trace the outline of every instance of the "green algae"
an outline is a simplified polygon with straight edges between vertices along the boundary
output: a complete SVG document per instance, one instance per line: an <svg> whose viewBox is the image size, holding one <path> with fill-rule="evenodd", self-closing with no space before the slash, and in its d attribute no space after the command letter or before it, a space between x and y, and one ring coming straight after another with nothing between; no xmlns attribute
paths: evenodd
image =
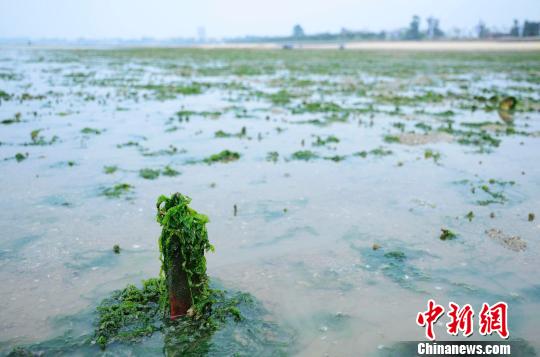
<svg viewBox="0 0 540 357"><path fill-rule="evenodd" d="M507 97L501 100L498 105L498 109L502 111L511 111L515 110L516 106L518 102L516 98L512 96L508 97Z"/></svg>
<svg viewBox="0 0 540 357"><path fill-rule="evenodd" d="M209 279L206 273L206 264L205 253L214 249L209 241L206 226L208 218L189 207L190 198L177 193L169 197L159 196L157 203L157 214L156 219L163 229L159 239L162 266L160 276L143 281L141 288L131 285L114 293L97 307L98 319L93 340L103 348L115 342L138 342L158 331L164 334L165 348L168 354L188 353L198 351L202 343L211 338L213 333L225 327L226 323L240 323L245 319L240 309L254 304L254 300L249 294L243 293L230 294L222 290L210 288ZM170 282L168 275L172 266L179 263L171 260L174 256L172 249L179 249L182 257L181 269L187 274L187 280L192 306L187 315L171 321L168 315Z"/></svg>
<svg viewBox="0 0 540 357"><path fill-rule="evenodd" d="M35 129L37 130L33 130L30 134L30 135L32 142L34 142L38 141L39 135L39 134L41 131L41 129Z"/></svg>
<svg viewBox="0 0 540 357"><path fill-rule="evenodd" d="M150 84L139 86L136 88L151 91L154 95L155 99L160 100L164 100L175 99L179 95L195 95L202 94L205 88L209 87L209 84L203 83L193 82L189 84Z"/></svg>
<svg viewBox="0 0 540 357"><path fill-rule="evenodd" d="M139 176L145 179L149 180L153 180L158 178L160 174L160 171L158 170L146 168L144 168L139 170Z"/></svg>
<svg viewBox="0 0 540 357"><path fill-rule="evenodd" d="M439 239L444 241L448 240L452 240L456 238L457 238L457 234L452 231L448 229L443 228L442 227L441 232Z"/></svg>
<svg viewBox="0 0 540 357"><path fill-rule="evenodd" d="M223 113L219 111L202 111L184 110L180 110L175 113L176 117L177 117L178 121L183 122L181 121L188 120L192 116L197 116L213 118L217 118Z"/></svg>
<svg viewBox="0 0 540 357"><path fill-rule="evenodd" d="M432 126L427 124L423 122L419 122L415 124L415 127L420 129L426 132L429 132L433 130Z"/></svg>
<svg viewBox="0 0 540 357"><path fill-rule="evenodd" d="M126 288L114 292L100 303L95 311L86 311L82 314L66 317L61 321L67 330L63 335L32 345L15 347L9 356L60 355L147 355L183 356L262 355L286 355L291 353L295 336L295 332L268 320L268 313L261 303L247 293L221 290L222 286L216 285L212 287L212 311L198 319L185 317L172 321L164 318L164 306L160 303L163 292L163 279L149 279L142 282L141 288L129 284ZM85 321L95 319L95 330L93 334L87 333ZM77 326L79 331L72 331L72 326ZM207 322L212 319L212 325Z"/></svg>
<svg viewBox="0 0 540 357"><path fill-rule="evenodd" d="M438 112L431 114L437 117L451 117L455 115L456 113L454 111L450 110L445 110L447 111Z"/></svg>
<svg viewBox="0 0 540 357"><path fill-rule="evenodd" d="M344 123L348 122L349 114L350 113L346 112L344 113L335 113L331 115L327 116L326 116L322 119L317 119L303 120L292 122L294 124L309 124L321 127L324 127L329 126L335 123Z"/></svg>
<svg viewBox="0 0 540 357"><path fill-rule="evenodd" d="M117 148L132 147L139 147L142 145L138 142L132 141L128 141L128 142L120 144L117 144Z"/></svg>
<svg viewBox="0 0 540 357"><path fill-rule="evenodd" d="M1 121L0 123L6 125L10 125L15 123L19 123L22 122L21 118L21 114L20 112L16 112L13 118L6 119Z"/></svg>
<svg viewBox="0 0 540 357"><path fill-rule="evenodd" d="M272 103L272 104L282 106L290 103L291 102L292 94L288 92L288 91L284 89L280 89L280 90L274 93L268 95L268 97Z"/></svg>
<svg viewBox="0 0 540 357"><path fill-rule="evenodd" d="M236 134L233 134L225 132L221 130L217 131L216 131L214 136L217 138L228 138L236 136Z"/></svg>
<svg viewBox="0 0 540 357"><path fill-rule="evenodd" d="M168 165L164 167L164 168L161 172L162 175L170 177L175 177L181 174L181 173Z"/></svg>
<svg viewBox="0 0 540 357"><path fill-rule="evenodd" d="M8 93L2 90L0 90L0 102L3 101L7 101L11 99L12 97L13 96Z"/></svg>
<svg viewBox="0 0 540 357"><path fill-rule="evenodd" d="M331 102L304 102L300 105L292 109L292 114L315 113L335 113L345 111L338 104Z"/></svg>
<svg viewBox="0 0 540 357"><path fill-rule="evenodd" d="M492 179L488 179L488 184L483 184L479 187L481 191L490 197L487 199L481 199L477 201L478 204L484 206L494 203L503 204L509 200L502 189L508 185L512 186L516 183L513 181L504 181ZM497 188L500 191L496 191Z"/></svg>
<svg viewBox="0 0 540 357"><path fill-rule="evenodd" d="M364 265L363 268L368 271L375 272L381 272L386 278L404 288L419 293L425 293L424 289L420 287L420 283L431 280L430 276L418 268L414 266L413 261L422 256L424 256L424 252L408 249L399 249L387 250L380 248L375 250L370 247L357 247L351 243L351 248L357 251L361 254Z"/></svg>
<svg viewBox="0 0 540 357"><path fill-rule="evenodd" d="M339 143L341 141L337 137L333 135L330 135L325 138L321 138L320 136L316 136L316 140L314 141L312 145L315 146L325 146L329 144L335 143Z"/></svg>
<svg viewBox="0 0 540 357"><path fill-rule="evenodd" d="M19 162L23 161L27 159L29 155L28 153L16 153L14 157L14 159L18 162Z"/></svg>
<svg viewBox="0 0 540 357"><path fill-rule="evenodd" d="M326 160L332 161L335 162L340 162L346 159L348 157L344 155L332 155L334 156L328 156L323 158Z"/></svg>
<svg viewBox="0 0 540 357"><path fill-rule="evenodd" d="M118 198L122 196L124 196L132 191L133 187L132 185L125 183L120 183L110 187L106 188L102 190L102 194L107 197L110 198Z"/></svg>
<svg viewBox="0 0 540 357"><path fill-rule="evenodd" d="M420 103L439 103L443 101L444 97L442 94L436 93L432 91L427 91L426 93L420 94L413 96L404 96L391 94L385 95L381 94L374 97L375 100L380 103L391 104L400 106L403 105L416 105Z"/></svg>
<svg viewBox="0 0 540 357"><path fill-rule="evenodd" d="M372 155L381 157L384 156L392 155L394 151L386 149L382 147L377 147L379 148L372 149L369 153Z"/></svg>
<svg viewBox="0 0 540 357"><path fill-rule="evenodd" d="M455 266L448 270L444 268L426 268L424 262L429 261L437 262L440 257L427 250L419 250L411 248L409 243L397 241L389 242L383 247L379 246L375 249L371 246L357 245L362 239L353 230L342 238L350 242L350 247L361 255L362 263L361 268L374 274L374 278L381 274L390 281L411 292L432 295L433 283L445 285L455 294L469 297L476 296L484 299L488 298L495 300L505 298L498 293L492 293L485 289L472 287L466 283L450 280L456 273ZM415 263L420 263L424 268L419 268Z"/></svg>
<svg viewBox="0 0 540 357"><path fill-rule="evenodd" d="M26 143L23 145L30 146L44 146L51 145L57 142L60 139L55 135L50 139L48 140L43 136L39 134L42 132L42 129L36 129L30 132L31 143Z"/></svg>
<svg viewBox="0 0 540 357"><path fill-rule="evenodd" d="M15 347L10 355L60 354L83 355L97 355L100 348L110 354L164 354L169 356L186 355L253 355L271 353L281 355L289 351L294 339L294 333L277 325L268 319L268 313L258 301L248 293L226 291L214 283L210 286L210 280L206 274L206 261L204 254L212 249L205 226L209 218L189 208L190 198L177 193L169 197L159 196L157 203L157 220L163 229L159 239L162 266L159 277L143 280L140 287L130 284L102 300L91 315L95 317L95 329L92 335L85 333L70 333L69 329L64 335L32 345ZM169 266L178 262L171 261L171 249L180 249L183 259L182 267L188 274L189 289L192 293L192 306L187 315L171 320L169 313L169 290L167 274ZM72 326L90 318L89 314L67 316L67 326ZM112 251L118 255L120 247L116 244Z"/></svg>
<svg viewBox="0 0 540 357"><path fill-rule="evenodd" d="M239 133L228 133L221 130L215 132L215 137L218 138L230 138L234 137L238 138L242 138L247 136L247 132L246 127L242 127Z"/></svg>
<svg viewBox="0 0 540 357"><path fill-rule="evenodd" d="M393 150L386 149L383 147L379 147L369 151L369 152L364 150L353 154L354 156L358 156L364 158L365 158L369 155L380 157L388 156L393 154Z"/></svg>
<svg viewBox="0 0 540 357"><path fill-rule="evenodd" d="M0 122L2 124L6 125L10 125L12 124L21 122L21 121L14 118L9 118L11 119L5 119Z"/></svg>
<svg viewBox="0 0 540 357"><path fill-rule="evenodd" d="M383 139L385 143L398 143L400 142L400 138L399 136L391 135L385 135Z"/></svg>
<svg viewBox="0 0 540 357"><path fill-rule="evenodd" d="M411 150L410 155L414 155L419 156L417 155L422 155L422 151L418 151L416 152L412 151ZM477 195L489 195L480 188L477 193ZM327 71L334 73L334 72L339 73L339 71L338 69L334 69L328 68ZM373 92L371 91L367 91L368 95L367 93L366 99L369 100ZM341 103L345 103L345 101L341 101L339 97L337 100L336 98L336 103L338 103L341 105ZM473 157L470 158L473 165L476 160L476 158L474 157ZM227 71L226 66L223 66L223 70L222 68L223 73L227 73ZM377 124L378 126L380 122L381 123L382 122L378 120L379 118L378 116L375 121ZM428 122L432 125L436 127L438 125L433 123L437 122L435 121L431 122ZM461 118L461 114L463 114L467 115L469 113L463 113L459 112L459 118ZM429 113L425 115L431 115L435 116L437 114L433 113ZM349 66L352 64L346 63L344 63L343 66ZM463 211L462 209L461 212L462 215L467 212L467 210ZM317 83L316 85L319 87L325 84L321 84ZM462 71L462 69L458 69L456 72L458 73ZM370 154L367 152L366 151L364 157L365 157ZM401 72L395 75L398 76L402 76ZM476 59L473 59L473 62L480 62ZM280 114L276 114L275 117L278 118L279 118ZM217 54L216 57L220 57L222 56L221 54ZM399 158L404 160L408 160L406 158L402 158L401 156ZM502 138L495 136L494 135L495 138L502 139ZM471 127L471 128L476 130L478 128ZM210 135L214 131L209 131ZM531 120L530 123L533 124L533 120ZM527 141L526 144L529 145L529 141ZM271 150L270 146L269 145L268 150ZM505 215L502 213L501 217L503 217ZM376 136L380 139L379 140L382 138L379 136ZM521 218L524 219L524 217L522 214ZM286 127L286 124L281 125ZM483 114L481 113L476 113L481 115ZM322 119L318 119L320 120L321 123L322 121ZM458 122L455 123L459 126ZM358 60L358 62L361 62L361 60ZM301 78L301 76L298 76L298 78ZM477 118L481 120L483 119L481 118ZM381 67L384 66L386 65L381 65ZM314 117L319 117L317 116L311 116ZM302 69L301 71L303 72L304 70ZM347 104L342 104L344 106ZM487 117L489 121L489 117L485 116ZM264 156L260 157L261 158L265 157ZM157 62L156 65L159 65ZM371 66L369 63L368 66ZM396 149L396 147L392 148L395 149ZM487 160L483 161L486 162L487 162ZM307 65L309 66L309 62ZM358 68L360 67L356 67L354 68ZM430 129L428 130L431 130L431 126ZM468 64L467 64L468 66L470 65ZM194 71L196 70L194 69L193 69ZM34 155L34 154L35 153L31 154ZM432 66L435 67L437 66ZM496 113L491 113L494 114ZM280 119L275 119L278 120ZM488 146L490 145L485 145ZM265 152L264 150L263 153ZM36 156L38 155L37 153Z"/></svg>
<svg viewBox="0 0 540 357"><path fill-rule="evenodd" d="M384 252L384 257L387 258L397 261L403 261L406 259L406 255L404 252L395 250L397 251L392 251L385 253Z"/></svg>
<svg viewBox="0 0 540 357"><path fill-rule="evenodd" d="M296 160L309 161L315 159L319 157L318 154L308 150L300 150L302 151L297 151L292 154L291 157L292 160Z"/></svg>
<svg viewBox="0 0 540 357"><path fill-rule="evenodd" d="M501 140L488 133L484 128L485 123L481 123L480 126L476 126L477 123L469 123L469 130L462 130L453 128L453 120L448 120L446 126L442 126L437 129L440 132L448 133L457 138L457 142L462 145L475 146L478 148L478 152L490 152L492 148L496 148L500 146ZM463 123L461 124L466 126L468 124Z"/></svg>
<svg viewBox="0 0 540 357"><path fill-rule="evenodd" d="M103 131L95 128L86 127L82 129L81 128L81 133L87 135L100 135L102 132Z"/></svg>
<svg viewBox="0 0 540 357"><path fill-rule="evenodd" d="M196 313L203 312L208 302L209 291L208 284L208 278L206 274L206 265L205 252L214 250L208 239L208 234L206 228L208 217L198 213L188 206L191 199L178 193L170 197L160 196L157 202L157 221L163 227L159 242L162 264L162 274L168 274L176 262L170 260L173 255L172 249L180 249L182 260L182 271L186 273L189 293L192 299L191 303Z"/></svg>
<svg viewBox="0 0 540 357"><path fill-rule="evenodd" d="M118 166L114 165L110 165L112 166L104 166L103 171L106 174L113 174L118 170Z"/></svg>
<svg viewBox="0 0 540 357"><path fill-rule="evenodd" d="M492 198L488 200L482 200L476 201L481 205L487 205L491 203L503 203L507 201L507 199L505 195L501 192L493 191L491 187L487 185L483 185L479 187L482 189L481 190L486 193Z"/></svg>
<svg viewBox="0 0 540 357"><path fill-rule="evenodd" d="M424 158L427 159L434 159L432 160L436 163L438 163L441 157L441 154L431 149L426 149L424 152Z"/></svg>
<svg viewBox="0 0 540 357"><path fill-rule="evenodd" d="M404 132L406 126L405 123L400 122L396 122L392 124L393 127L398 129L402 132Z"/></svg>
<svg viewBox="0 0 540 357"><path fill-rule="evenodd" d="M266 157L266 161L272 162L275 163L279 160L279 153L275 151L271 151L273 152L268 152Z"/></svg>
<svg viewBox="0 0 540 357"><path fill-rule="evenodd" d="M481 122L466 122L460 123L460 125L465 127L472 128L484 128L488 126L503 126L505 125L498 122L484 121Z"/></svg>
<svg viewBox="0 0 540 357"><path fill-rule="evenodd" d="M212 334L232 323L240 323L246 320L241 310L245 306L254 305L254 299L248 294L242 293L230 294L222 290L210 288L206 268L205 253L214 249L209 241L206 226L208 218L189 207L190 199L176 192L171 197L159 196L157 203L157 221L162 227L159 243L162 264L160 277L144 281L141 289L131 285L116 293L110 298L103 301L98 308L99 320L95 335L95 341L103 347L114 341L136 341L159 330L165 333L165 354L194 353L200 349L200 345L210 338ZM180 263L170 260L174 255L172 249L179 249L182 257L182 269L187 275L192 307L185 316L172 321L168 320L168 292L172 287L168 286L170 280L167 275L173 265Z"/></svg>
<svg viewBox="0 0 540 357"><path fill-rule="evenodd" d="M475 203L481 206L487 206L493 204L506 204L509 200L505 192L506 187L515 185L515 181L507 181L495 179L490 179L486 181L481 180L474 182L465 179L454 183L469 186L470 193L477 197Z"/></svg>
<svg viewBox="0 0 540 357"><path fill-rule="evenodd" d="M144 281L141 290L133 285L129 285L122 290L113 293L111 297L103 300L97 308L98 317L98 321L94 339L103 348L109 343L116 341L133 341L138 338L152 334L158 328L152 324L156 316L163 313L163 310L166 303L166 293L163 279L149 279Z"/></svg>
<svg viewBox="0 0 540 357"><path fill-rule="evenodd" d="M460 136L457 141L459 144L466 145L473 145L482 148L485 146L494 147L498 147L502 140L495 138L491 135L485 131L476 132L474 131L460 131Z"/></svg>
<svg viewBox="0 0 540 357"><path fill-rule="evenodd" d="M214 154L204 159L203 158L203 162L208 164L219 163L226 163L239 160L241 156L239 153L227 150L224 150L217 154Z"/></svg>
<svg viewBox="0 0 540 357"><path fill-rule="evenodd" d="M141 146L138 146L139 150L142 155L146 157L165 156L169 156L177 154L187 152L183 149L179 150L178 148L171 144L172 145L169 145L167 149L163 149L154 151L149 151L148 149Z"/></svg>

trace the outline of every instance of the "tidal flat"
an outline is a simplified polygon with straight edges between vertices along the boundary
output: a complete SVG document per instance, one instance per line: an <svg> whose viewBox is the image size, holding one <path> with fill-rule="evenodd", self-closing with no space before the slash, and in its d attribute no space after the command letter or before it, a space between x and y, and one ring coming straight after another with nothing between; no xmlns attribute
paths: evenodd
<svg viewBox="0 0 540 357"><path fill-rule="evenodd" d="M259 334L250 341L242 331L225 330L208 339L205 354L317 355L391 355L400 341L421 340L425 332L415 324L416 314L425 310L429 297L446 306L450 300L479 310L482 303L508 302L510 336L540 352L540 219L540 163L540 52L468 52L211 49L143 48L109 49L0 48L0 53L0 292L0 355L7 355L18 346L34 346L34 350L68 354L91 355L113 353L121 355L175 354L165 347L167 336L156 336L132 343L119 343L106 352L89 342L96 324L95 307L114 291L158 275L160 267L155 203L158 196L179 192L192 198L192 206L209 217L208 236L216 251L207 255L208 276L226 289L252 294L268 322L281 327L280 333L263 328L257 319L250 328ZM448 340L443 324L436 327L436 335Z"/></svg>

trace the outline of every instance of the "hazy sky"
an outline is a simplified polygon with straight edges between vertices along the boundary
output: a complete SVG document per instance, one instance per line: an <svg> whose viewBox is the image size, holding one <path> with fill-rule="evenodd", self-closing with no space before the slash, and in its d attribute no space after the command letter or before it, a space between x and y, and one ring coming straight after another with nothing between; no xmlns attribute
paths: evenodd
<svg viewBox="0 0 540 357"><path fill-rule="evenodd" d="M0 0L0 37L65 38L139 38L144 36L160 38L197 36L197 28L204 27L208 37L223 37L248 35L285 35L290 33L293 25L300 22L307 33L330 31L335 32L344 27L357 30L368 29L372 30L393 29L407 26L413 14L418 14L424 19L430 15L440 18L443 30L458 27L471 30L481 19L490 26L508 28L514 18L540 21L540 0L324 0L190 0Z"/></svg>

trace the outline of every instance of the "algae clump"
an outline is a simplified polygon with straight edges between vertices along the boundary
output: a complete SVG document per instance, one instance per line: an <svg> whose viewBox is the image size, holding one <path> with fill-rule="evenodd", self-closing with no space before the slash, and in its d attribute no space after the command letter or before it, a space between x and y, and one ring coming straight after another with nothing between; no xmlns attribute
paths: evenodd
<svg viewBox="0 0 540 357"><path fill-rule="evenodd" d="M452 231L448 229L444 229L444 227L441 231L440 240L452 240L456 238L457 238L457 234Z"/></svg>
<svg viewBox="0 0 540 357"><path fill-rule="evenodd" d="M191 199L179 193L175 193L169 197L162 195L157 200L157 219L163 230L159 238L160 258L162 263L160 277L144 280L141 288L131 285L113 293L111 297L103 300L97 308L98 319L93 341L103 348L114 341L127 342L137 341L158 331L164 334L166 345L176 345L174 352L195 350L229 319L238 322L243 320L240 307L253 305L254 301L249 294L243 293L230 294L225 291L210 288L206 268L205 252L214 250L208 239L206 227L208 217L193 210L189 205Z"/></svg>
<svg viewBox="0 0 540 357"><path fill-rule="evenodd" d="M105 174L111 174L115 173L118 169L119 168L115 165L111 165L113 166L104 166L104 168L103 170Z"/></svg>
<svg viewBox="0 0 540 357"><path fill-rule="evenodd" d="M175 193L170 197L160 196L157 202L157 221L162 227L162 232L159 241L162 262L161 273L165 278L171 305L171 317L178 315L185 315L189 308L195 314L202 313L207 306L210 293L208 285L209 278L206 274L206 265L205 252L214 250L208 239L206 224L209 220L207 216L198 213L189 206L191 199L179 193Z"/></svg>
<svg viewBox="0 0 540 357"><path fill-rule="evenodd" d="M307 161L318 158L318 155L315 153L311 151L307 150L301 150L303 151L298 151L294 152L291 156L291 159L296 160L300 160Z"/></svg>
<svg viewBox="0 0 540 357"><path fill-rule="evenodd" d="M180 172L167 165L162 171L161 174L165 176L174 177L180 175Z"/></svg>
<svg viewBox="0 0 540 357"><path fill-rule="evenodd" d="M113 186L114 187L105 188L102 192L102 194L109 198L117 198L131 191L133 187L132 185L125 183L120 183Z"/></svg>
<svg viewBox="0 0 540 357"><path fill-rule="evenodd" d="M275 151L271 151L273 152L268 152L266 157L266 161L272 162L276 163L279 159L279 153Z"/></svg>
<svg viewBox="0 0 540 357"><path fill-rule="evenodd" d="M222 163L226 163L238 160L239 159L241 155L239 153L227 150L224 150L220 152L220 153L212 155L207 158L204 159L203 162L210 164L221 162Z"/></svg>
<svg viewBox="0 0 540 357"><path fill-rule="evenodd" d="M400 143L400 139L399 136L393 135L387 135L384 137L384 141L387 143Z"/></svg>
<svg viewBox="0 0 540 357"><path fill-rule="evenodd" d="M152 322L156 317L161 315L165 302L161 299L164 295L164 280L155 278L144 281L141 290L133 285L128 285L125 289L115 292L110 298L104 299L97 308L98 316L98 322L94 338L96 343L103 348L109 343L113 341L130 341L147 335L151 335L157 328Z"/></svg>
<svg viewBox="0 0 540 357"><path fill-rule="evenodd" d="M28 153L23 154L21 153L16 153L16 155L14 157L17 162L19 162L23 161L29 157Z"/></svg>
<svg viewBox="0 0 540 357"><path fill-rule="evenodd" d="M81 133L87 135L93 134L94 135L98 135L102 133L102 131L98 129L88 127L84 127L86 128L81 129Z"/></svg>
<svg viewBox="0 0 540 357"><path fill-rule="evenodd" d="M152 169L146 168L139 170L139 176L145 179L152 180L153 180L159 177L161 171Z"/></svg>

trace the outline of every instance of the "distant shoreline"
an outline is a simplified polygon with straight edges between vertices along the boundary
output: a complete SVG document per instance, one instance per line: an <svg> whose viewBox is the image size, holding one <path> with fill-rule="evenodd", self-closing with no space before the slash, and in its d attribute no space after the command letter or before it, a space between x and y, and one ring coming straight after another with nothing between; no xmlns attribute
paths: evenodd
<svg viewBox="0 0 540 357"><path fill-rule="evenodd" d="M339 49L343 45L344 50L370 50L393 51L540 51L540 40L528 41L486 41L471 40L467 41L359 41L338 43L310 42L290 43L294 50L334 50ZM208 44L189 46L193 48L216 49L263 49L270 50L283 48L284 43L224 43L222 44Z"/></svg>
<svg viewBox="0 0 540 357"><path fill-rule="evenodd" d="M498 51L505 52L540 51L540 39L528 40L450 40L428 41L361 41L339 42L322 42L317 41L311 42L254 42L235 42L231 42L200 44L187 44L143 43L139 44L105 43L86 44L74 43L63 43L53 44L36 42L30 45L3 43L0 42L0 48L31 49L101 49L105 50L118 49L152 48L191 49L234 49L257 50L280 50L286 47L290 50L336 50L340 49L349 50L374 51L419 51L448 52Z"/></svg>

